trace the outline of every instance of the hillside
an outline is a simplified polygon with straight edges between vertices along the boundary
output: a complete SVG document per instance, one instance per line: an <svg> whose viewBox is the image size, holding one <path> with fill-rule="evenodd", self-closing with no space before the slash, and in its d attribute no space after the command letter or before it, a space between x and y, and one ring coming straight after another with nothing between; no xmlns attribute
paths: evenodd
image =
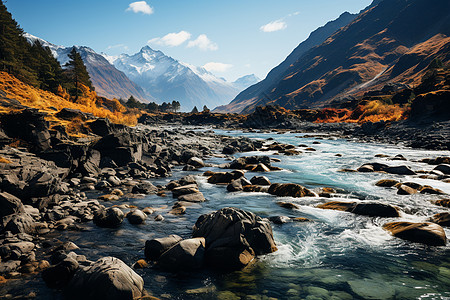
<svg viewBox="0 0 450 300"><path fill-rule="evenodd" d="M385 85L390 82L403 83L419 82L430 61L437 56L443 58L444 62L448 62L448 41L447 37L450 33L450 2L443 0L434 1L432 6L427 0L394 0L384 1L360 14L354 21L334 34L320 45L309 50L283 73L273 87L263 90L254 98L236 98L232 105L241 107L240 111L246 113L253 111L257 105L279 105L291 109L324 107L337 102L346 101L346 97Z"/></svg>

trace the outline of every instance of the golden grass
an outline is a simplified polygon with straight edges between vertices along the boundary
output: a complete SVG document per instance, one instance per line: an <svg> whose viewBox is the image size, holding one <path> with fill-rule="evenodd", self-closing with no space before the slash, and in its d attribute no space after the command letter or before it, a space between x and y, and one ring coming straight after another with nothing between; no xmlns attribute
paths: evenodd
<svg viewBox="0 0 450 300"><path fill-rule="evenodd" d="M10 164L11 162L11 161L1 156L0 157L0 163L6 164Z"/></svg>
<svg viewBox="0 0 450 300"><path fill-rule="evenodd" d="M328 108L321 111L325 116L324 118L320 118L314 122L317 123L335 123L339 122L356 123L362 124L367 122L390 121L397 121L406 119L409 113L410 108L397 105L391 105L385 104L377 100L373 100L364 105L359 105L355 110L341 109L334 109Z"/></svg>
<svg viewBox="0 0 450 300"><path fill-rule="evenodd" d="M8 98L17 100L23 105L38 109L49 114L48 120L54 123L63 123L54 116L56 112L64 108L77 109L83 112L92 114L97 117L103 118L107 118L114 123L132 126L136 125L139 112L133 112L129 113L125 107L116 99L111 100L97 96L95 92L90 90L86 87L82 86L83 95L79 97L76 103L69 100L69 96L64 89L60 88L57 93L58 95L32 87L20 81L11 75L5 72L0 72L0 89L6 92ZM0 111L9 112L4 108L0 108Z"/></svg>

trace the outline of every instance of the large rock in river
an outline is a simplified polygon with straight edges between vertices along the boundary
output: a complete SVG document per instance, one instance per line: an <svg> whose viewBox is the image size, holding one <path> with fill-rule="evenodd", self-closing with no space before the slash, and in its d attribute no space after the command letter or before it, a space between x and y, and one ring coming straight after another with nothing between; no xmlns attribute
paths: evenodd
<svg viewBox="0 0 450 300"><path fill-rule="evenodd" d="M399 217L399 212L398 208L387 204L377 203L370 203L360 202L362 203L354 202L346 202L332 201L317 206L318 208L336 210L349 212L361 215L364 215L372 217Z"/></svg>
<svg viewBox="0 0 450 300"><path fill-rule="evenodd" d="M271 226L268 220L263 219L250 212L234 208L223 208L218 211L200 216L195 225L193 231L193 237L204 237L206 240L206 252L205 256L206 262L210 267L235 269L243 266L247 264L252 260L254 255L260 255L275 252L277 248L274 240ZM227 253L226 257L218 254Z"/></svg>
<svg viewBox="0 0 450 300"><path fill-rule="evenodd" d="M143 296L144 290L144 283L143 279L121 260L113 257L104 257L89 266L83 268L79 268L69 283L64 292L67 299L72 299L95 300L99 299L118 300L131 300Z"/></svg>
<svg viewBox="0 0 450 300"><path fill-rule="evenodd" d="M315 194L311 191L304 187L298 184L290 183L280 184L282 183L273 183L275 184L271 184L268 192L273 195L279 196L282 197L300 197L315 196Z"/></svg>
<svg viewBox="0 0 450 300"><path fill-rule="evenodd" d="M446 246L446 235L444 229L440 225L433 223L425 222L421 223L403 222L393 222L383 225L383 229L389 231L393 236L413 242L425 244L435 246Z"/></svg>

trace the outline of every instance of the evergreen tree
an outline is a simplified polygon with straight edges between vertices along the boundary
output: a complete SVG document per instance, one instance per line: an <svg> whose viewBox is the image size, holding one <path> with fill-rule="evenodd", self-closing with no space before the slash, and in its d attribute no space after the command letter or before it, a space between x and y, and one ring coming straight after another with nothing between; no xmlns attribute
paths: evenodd
<svg viewBox="0 0 450 300"><path fill-rule="evenodd" d="M174 112L176 112L180 109L181 105L180 102L174 100L173 102L172 100L172 108Z"/></svg>
<svg viewBox="0 0 450 300"><path fill-rule="evenodd" d="M199 112L196 106L195 105L191 112L192 113L198 113Z"/></svg>
<svg viewBox="0 0 450 300"><path fill-rule="evenodd" d="M142 103L137 100L132 96L130 96L130 97L126 103L126 106L130 108L146 109L144 108L148 107L143 103Z"/></svg>
<svg viewBox="0 0 450 300"><path fill-rule="evenodd" d="M159 107L160 107L157 103L153 102L149 102L151 103L148 103L147 107L147 111L148 109L149 111L154 112L159 111Z"/></svg>
<svg viewBox="0 0 450 300"><path fill-rule="evenodd" d="M74 46L68 56L70 60L66 65L66 74L68 75L70 88L69 91L70 94L75 97L75 101L79 99L77 98L82 94L81 85L84 85L88 87L93 91L92 83L90 79L89 73L87 71L81 56L76 49L76 47Z"/></svg>
<svg viewBox="0 0 450 300"><path fill-rule="evenodd" d="M209 113L210 111L210 110L205 104L203 107L203 112L205 113Z"/></svg>

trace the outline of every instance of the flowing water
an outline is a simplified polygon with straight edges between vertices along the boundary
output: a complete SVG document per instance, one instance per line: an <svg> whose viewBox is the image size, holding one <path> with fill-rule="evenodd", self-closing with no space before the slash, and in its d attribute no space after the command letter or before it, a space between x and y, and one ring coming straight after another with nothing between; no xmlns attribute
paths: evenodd
<svg viewBox="0 0 450 300"><path fill-rule="evenodd" d="M355 169L364 163L379 162L391 165L407 165L416 170L430 170L434 167L417 161L421 159L450 155L449 151L429 151L408 149L390 145L370 144L338 139L321 139L319 144L314 144L315 138L299 138L302 134L249 133L216 131L220 134L264 139L271 138L278 142L296 145L303 144L313 147L318 151L303 153L297 156L274 155L282 161L275 164L285 170L264 174L273 182L297 183L309 188L330 187L339 190L342 197L332 199L345 201L374 200L395 205L402 209L402 216L398 218L372 218L349 213L315 208L318 204L327 202L331 199L315 197L297 198L281 198L261 193L228 193L225 187L208 184L201 174L207 170L217 171L217 168L205 168L198 172L185 172L174 170L174 178L151 180L155 185L163 184L188 174L198 174L199 187L209 201L188 207L186 215L180 217L166 214L175 201L171 197L163 198L153 195L140 199L131 199L129 203L142 208L149 206L159 207L166 218L164 222L156 222L150 218L144 225L134 226L125 221L119 229L103 229L87 223L85 232L64 232L64 237L76 243L81 249L76 251L92 260L105 256L116 256L130 265L143 257L145 240L175 234L186 238L190 237L192 226L201 214L231 206L251 211L262 217L279 216L304 217L313 221L304 223L295 222L272 226L279 251L263 257L244 270L228 273L220 273L208 270L195 271L191 273L173 274L149 268L137 271L144 279L146 289L155 296L164 299L411 299L450 299L450 247L432 247L412 243L395 238L381 228L384 223L396 220L423 221L433 214L448 210L430 203L440 197L417 194L409 196L396 195L396 189L376 187L374 183L381 179L390 178L430 185L450 194L450 183L434 180L376 173L344 173L337 170L345 168ZM34 284L41 288L37 296L46 299L59 298L59 294L47 289L36 279ZM403 154L409 161L390 161L385 158L374 158L380 153L392 156ZM300 206L300 210L288 210L275 204L280 200L295 203ZM262 155L273 155L273 152L251 152L235 156ZM223 163L225 159L213 158L207 162L215 164ZM258 174L246 173L248 179ZM450 230L445 229L446 234L450 236Z"/></svg>

